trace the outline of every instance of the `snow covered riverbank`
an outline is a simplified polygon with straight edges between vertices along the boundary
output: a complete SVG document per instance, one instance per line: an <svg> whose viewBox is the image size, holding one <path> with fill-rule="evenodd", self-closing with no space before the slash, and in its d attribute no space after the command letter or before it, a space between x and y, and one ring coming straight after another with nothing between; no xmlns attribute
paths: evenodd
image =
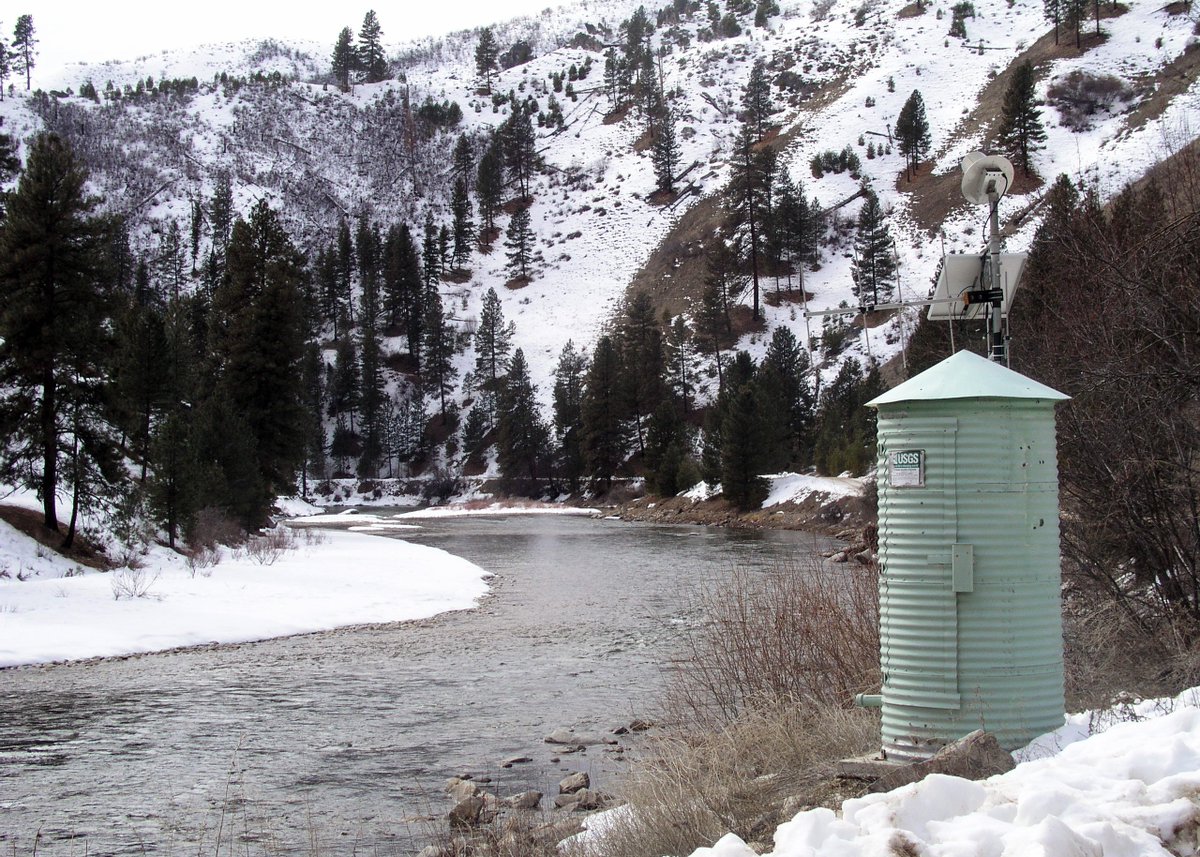
<svg viewBox="0 0 1200 857"><path fill-rule="evenodd" d="M101 572L82 567L51 552L6 523L0 521L0 568L8 574L0 580L0 667L150 652L195 645L244 642L363 624L413 620L474 606L487 591L490 573L465 560L435 548L355 532L323 531L317 539L298 538L293 548L279 554L274 561L224 549L219 564L191 568L182 556L158 546L139 559L140 568Z"/></svg>

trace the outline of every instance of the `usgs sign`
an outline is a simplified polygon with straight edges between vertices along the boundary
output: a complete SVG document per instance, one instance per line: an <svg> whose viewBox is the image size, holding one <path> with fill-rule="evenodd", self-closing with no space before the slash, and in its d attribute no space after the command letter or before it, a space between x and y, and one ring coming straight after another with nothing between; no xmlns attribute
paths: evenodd
<svg viewBox="0 0 1200 857"><path fill-rule="evenodd" d="M889 453L889 484L893 487L925 487L925 450L897 450Z"/></svg>

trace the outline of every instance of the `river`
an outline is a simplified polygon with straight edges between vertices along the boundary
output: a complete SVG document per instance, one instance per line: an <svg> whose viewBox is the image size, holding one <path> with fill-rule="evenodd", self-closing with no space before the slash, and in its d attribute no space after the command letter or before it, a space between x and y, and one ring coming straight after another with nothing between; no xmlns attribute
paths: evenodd
<svg viewBox="0 0 1200 857"><path fill-rule="evenodd" d="M446 777L461 773L491 778L490 788L504 796L532 787L553 796L555 783L570 770L587 770L599 790L614 790L627 763L619 748L594 746L572 755L542 741L556 727L605 732L634 718L654 719L666 664L686 628L698 621L696 590L738 565L765 566L815 547L809 534L640 525L575 517L516 516L428 520L402 538L446 549L496 573L491 593L477 608L418 622L354 628L264 642L0 671L0 850L21 855L215 854L232 849L240 853L411 853L450 805L442 790ZM505 769L500 763L519 755L534 760Z"/></svg>

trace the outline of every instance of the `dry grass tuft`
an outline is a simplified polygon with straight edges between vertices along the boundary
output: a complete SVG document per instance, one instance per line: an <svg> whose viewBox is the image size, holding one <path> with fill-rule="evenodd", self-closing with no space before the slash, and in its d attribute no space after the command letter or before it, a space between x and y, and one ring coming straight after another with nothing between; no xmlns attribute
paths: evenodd
<svg viewBox="0 0 1200 857"><path fill-rule="evenodd" d="M872 712L834 707L783 705L750 711L723 729L705 734L661 739L652 758L637 771L622 790L632 810L615 822L600 842L572 857L655 857L688 854L731 831L760 848L769 846L776 827L799 810L816 805L837 805L849 795L831 787L836 759L866 753L878 747L878 720Z"/></svg>
<svg viewBox="0 0 1200 857"><path fill-rule="evenodd" d="M855 694L879 687L878 567L855 563L833 564L815 556L764 571L739 567L728 579L698 593L699 605L708 621L686 639L685 651L668 682L668 707L681 722L716 727L734 721L746 710L783 704L848 707Z"/></svg>

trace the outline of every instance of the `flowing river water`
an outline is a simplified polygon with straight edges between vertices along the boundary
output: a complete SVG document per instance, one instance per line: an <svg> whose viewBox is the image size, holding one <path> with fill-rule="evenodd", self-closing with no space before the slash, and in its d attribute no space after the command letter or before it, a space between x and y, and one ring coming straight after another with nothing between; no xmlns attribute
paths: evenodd
<svg viewBox="0 0 1200 857"><path fill-rule="evenodd" d="M791 532L741 532L709 528L650 526L574 517L518 516L429 520L401 537L447 550L497 574L479 608L409 623L354 628L284 639L0 672L0 853L18 855L337 853L413 854L448 808L444 779L463 772L486 778L501 797L531 788L553 795L556 782L569 771L588 770L595 789L614 790L640 740L568 754L542 739L557 727L603 733L634 718L654 719L665 671L685 629L699 620L696 591L739 565L764 567L816 548L814 536ZM504 768L500 764L516 756L533 760Z"/></svg>

